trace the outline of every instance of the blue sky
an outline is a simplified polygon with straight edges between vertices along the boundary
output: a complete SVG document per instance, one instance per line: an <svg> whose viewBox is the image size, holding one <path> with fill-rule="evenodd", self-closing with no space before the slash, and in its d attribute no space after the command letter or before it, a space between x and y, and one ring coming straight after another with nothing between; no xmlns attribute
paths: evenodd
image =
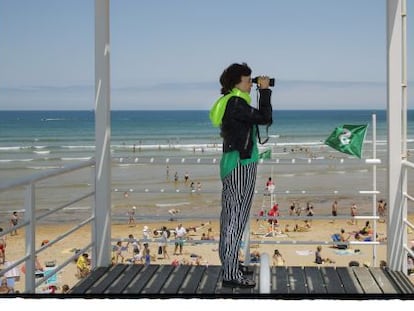
<svg viewBox="0 0 414 311"><path fill-rule="evenodd" d="M247 62L253 70L253 75L266 74L276 78L273 99L274 109L386 109L386 0L263 0L259 1L233 0L153 0L149 1L131 0L112 0L110 16L111 28L111 109L209 109L219 95L220 86L218 80L223 69L233 62ZM94 109L94 0L0 0L0 109ZM414 4L408 0L408 39L413 33ZM413 80L414 66L409 60L408 73L409 81ZM408 55L414 55L414 40L408 40ZM414 109L413 92L409 89L409 106Z"/></svg>

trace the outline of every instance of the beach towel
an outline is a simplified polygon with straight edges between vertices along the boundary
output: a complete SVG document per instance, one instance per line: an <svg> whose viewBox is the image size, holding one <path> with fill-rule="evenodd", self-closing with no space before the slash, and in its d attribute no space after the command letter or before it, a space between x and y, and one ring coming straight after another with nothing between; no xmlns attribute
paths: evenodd
<svg viewBox="0 0 414 311"><path fill-rule="evenodd" d="M335 250L335 254L342 256L347 255L358 255L362 253L360 251L356 252L355 250L351 249L338 249L340 250Z"/></svg>
<svg viewBox="0 0 414 311"><path fill-rule="evenodd" d="M297 249L296 254L302 256L307 256L312 255L315 253L311 250L298 250Z"/></svg>

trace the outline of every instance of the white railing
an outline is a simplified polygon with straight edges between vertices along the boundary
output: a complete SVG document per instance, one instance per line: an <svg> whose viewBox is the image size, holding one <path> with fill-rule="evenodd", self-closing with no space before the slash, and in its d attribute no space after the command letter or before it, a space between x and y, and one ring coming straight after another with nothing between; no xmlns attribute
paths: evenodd
<svg viewBox="0 0 414 311"><path fill-rule="evenodd" d="M47 248L51 247L71 234L94 220L94 213L88 218L44 245L37 250L35 245L37 222L48 216L85 199L94 196L95 191L84 194L64 204L54 208L41 215L36 215L36 184L47 179L76 171L81 169L90 168L94 168L95 160L90 160L79 164L72 164L60 169L50 170L19 179L9 182L0 183L0 192L10 191L12 189L24 187L24 218L21 223L11 228L0 233L0 237L20 228L25 228L25 255L21 258L13 260L13 263L0 271L0 278L9 271L24 263L25 267L25 293L35 293L37 287L44 283L75 259L78 254L75 254L59 265L53 268L50 273L46 273L36 282L35 268L36 256ZM81 249L81 253L95 246L94 240ZM93 169L91 175L92 181L95 173ZM91 182L93 190L95 183Z"/></svg>

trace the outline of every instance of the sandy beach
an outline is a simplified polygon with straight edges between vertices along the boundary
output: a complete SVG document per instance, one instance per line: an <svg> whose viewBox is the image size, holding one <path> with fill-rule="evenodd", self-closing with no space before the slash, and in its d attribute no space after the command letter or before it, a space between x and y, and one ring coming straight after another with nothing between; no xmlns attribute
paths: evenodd
<svg viewBox="0 0 414 311"><path fill-rule="evenodd" d="M189 230L182 255L173 255L174 245L171 240L167 248L169 259L164 259L157 255L158 242L149 242L150 251L152 255L151 264L170 264L176 259L182 264L197 264L195 255L199 257L199 264L208 265L220 265L217 251L219 232L218 220L207 221L194 219L195 220L184 220L147 223L138 221L134 224L112 224L112 233L113 245L119 240L124 240L123 245L125 246L128 235L133 234L135 238L142 239L144 226L148 226L151 232L164 226L170 229L174 229L180 223ZM314 259L314 253L317 245L301 244L301 241L331 241L330 236L334 233L338 233L342 227L347 233L351 234L363 227L364 221L360 220L354 226L348 220L338 219L333 222L326 220L312 220L312 225L307 232L282 232L269 237L264 236L271 228L265 220L252 219L250 224L251 236L251 252L267 253L271 257L275 249L279 250L285 260L285 264L289 266L315 266ZM47 249L39 255L39 260L43 266L49 261L55 261L58 265L65 261L77 248L81 248L89 243L91 234L90 227L86 226L72 235ZM347 266L350 261L357 261L362 265L374 266L373 247L365 245L352 245L348 250L339 250L329 245L322 244L322 256L330 259L336 263L327 263L323 265L336 266ZM39 247L44 240L51 240L71 228L74 224L62 224L58 225L40 225L36 234L36 243ZM24 247L24 231L20 230L17 236L7 236L7 259L10 261L23 255ZM58 273L57 281L59 290L65 283L71 287L80 281L76 276L76 264L72 262ZM380 260L386 260L386 245L381 245L376 247L377 256L375 262L378 267ZM279 228L283 231L288 223L292 227L297 223L302 227L305 223L301 220L280 220ZM377 223L377 230L380 239L385 237L386 227L385 223ZM16 282L15 289L22 292L24 288L24 275L21 271L20 281ZM206 243L200 243L202 233L210 234L214 241L203 241ZM132 248L122 252L126 259L132 257ZM297 244L290 245L276 244L280 241L298 241ZM409 241L414 242L414 234L409 232ZM274 240L275 244L261 244L270 242Z"/></svg>

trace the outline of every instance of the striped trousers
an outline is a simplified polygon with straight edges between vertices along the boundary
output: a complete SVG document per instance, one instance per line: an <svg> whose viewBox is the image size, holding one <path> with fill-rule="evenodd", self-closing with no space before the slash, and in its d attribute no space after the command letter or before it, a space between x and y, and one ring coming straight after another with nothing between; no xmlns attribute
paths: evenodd
<svg viewBox="0 0 414 311"><path fill-rule="evenodd" d="M243 275L239 270L239 251L242 238L249 216L252 204L256 180L257 167L257 163L251 163L247 165L239 165L227 176L223 179L222 200L222 209L220 217L220 228L219 255L222 266L224 280L231 280L240 279ZM244 255L249 257L249 254Z"/></svg>

